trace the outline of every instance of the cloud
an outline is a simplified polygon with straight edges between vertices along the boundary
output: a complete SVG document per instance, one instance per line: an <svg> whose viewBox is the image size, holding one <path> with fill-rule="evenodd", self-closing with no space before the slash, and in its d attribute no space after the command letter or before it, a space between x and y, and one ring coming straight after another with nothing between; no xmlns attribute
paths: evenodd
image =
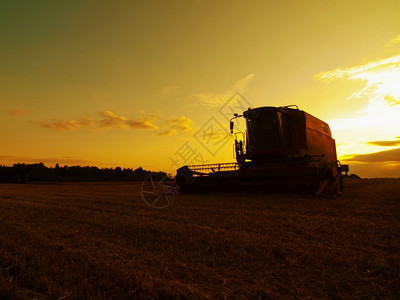
<svg viewBox="0 0 400 300"><path fill-rule="evenodd" d="M248 89L249 85L253 80L254 78L254 74L252 73L250 74L249 74L243 78L240 79L233 85L232 89L233 91L237 91L241 93L245 93Z"/></svg>
<svg viewBox="0 0 400 300"><path fill-rule="evenodd" d="M216 130L216 131L208 133L204 133L201 135L202 139L207 140L216 140L221 139L232 138L233 140L233 136L231 134L227 133L224 131L220 130Z"/></svg>
<svg viewBox="0 0 400 300"><path fill-rule="evenodd" d="M51 119L53 120L47 122L39 121L29 121L32 123L45 128L59 130L74 130L79 128L91 126L94 122L95 121L91 118L87 116L86 116L78 120L69 120Z"/></svg>
<svg viewBox="0 0 400 300"><path fill-rule="evenodd" d="M163 125L166 126L168 126L172 128L177 129L180 131L184 132L188 132L193 130L193 126L194 122L190 119L183 116L178 118L173 117L165 121Z"/></svg>
<svg viewBox="0 0 400 300"><path fill-rule="evenodd" d="M366 103L362 108L355 112L349 117L345 119L340 119L328 120L332 130L335 133L338 144L347 145L338 147L338 152L346 153L363 152L365 153L379 151L379 147L398 146L397 141L392 141L393 136L398 135L398 128L400 128L400 52L393 48L392 56L388 55L368 61L364 64L330 70L316 75L316 79L329 83L335 80L357 81L364 84L361 88L349 93L347 99L351 101L360 101L360 103ZM388 44L393 45L394 41L398 42L400 35ZM342 111L346 112L345 106Z"/></svg>
<svg viewBox="0 0 400 300"><path fill-rule="evenodd" d="M337 68L330 71L326 71L316 75L316 78L322 80L329 81L340 78L359 79L366 79L364 80L373 79L381 79L379 70L380 71L389 69L390 70L394 69L390 67L398 67L400 62L400 54L386 58L380 59L366 63L362 65L355 66L346 68ZM367 75L378 75L371 78Z"/></svg>
<svg viewBox="0 0 400 300"><path fill-rule="evenodd" d="M157 135L162 136L167 136L176 135L177 133L177 131L173 129L170 129L163 131L157 134Z"/></svg>
<svg viewBox="0 0 400 300"><path fill-rule="evenodd" d="M388 147L393 146L400 146L400 137L396 137L397 140L392 140L374 141L368 142L368 144L376 146Z"/></svg>
<svg viewBox="0 0 400 300"><path fill-rule="evenodd" d="M107 111L102 111L98 112L98 116L104 117L100 120L96 121L100 125L98 127L99 129L115 127L113 128L124 128L126 127L125 122L127 119L123 116L119 116L114 113L110 111L106 110Z"/></svg>
<svg viewBox="0 0 400 300"><path fill-rule="evenodd" d="M362 80L365 82L365 86L351 95L348 99L358 99L366 96L370 101L370 110L378 109L378 104L385 104L392 105L400 103L400 86L399 82L400 74L400 54L386 58L374 61L361 65L348 68L338 68L334 70L321 73L315 76L317 79L329 82L336 79Z"/></svg>
<svg viewBox="0 0 400 300"><path fill-rule="evenodd" d="M364 87L353 93L347 99L356 99L365 98L369 100L369 104L365 111L367 113L374 113L383 111L400 104L400 86L399 82L400 78L400 53L389 57L373 60L361 65L354 66L346 68L339 68L321 73L316 75L316 79L328 82L338 79L357 80L365 81ZM389 47L394 44L400 42L400 35L399 35L388 42Z"/></svg>
<svg viewBox="0 0 400 300"><path fill-rule="evenodd" d="M369 154L355 154L347 156L344 160L348 161L369 162L400 162L400 148L396 148L396 149L389 150L371 153Z"/></svg>
<svg viewBox="0 0 400 300"><path fill-rule="evenodd" d="M132 128L145 129L158 129L158 127L152 123L159 118L158 117L157 115L153 113L154 114L148 114L146 117L142 116L138 119L140 120L127 120L126 123L128 125Z"/></svg>
<svg viewBox="0 0 400 300"><path fill-rule="evenodd" d="M358 175L363 178L368 178L387 177L385 178L392 177L390 178L400 177L400 162L384 163L386 162L364 162L350 161L350 173Z"/></svg>
<svg viewBox="0 0 400 300"><path fill-rule="evenodd" d="M53 119L49 121L29 121L32 123L45 128L59 130L74 130L79 128L88 127L96 123L98 124L97 129L112 128L124 128L151 129L159 129L153 122L159 117L155 114L147 114L147 116L144 116L142 111L138 120L128 120L125 116L120 116L110 111L107 110L98 112L98 115L103 118L94 121L91 117L85 116L78 120L69 120Z"/></svg>
<svg viewBox="0 0 400 300"><path fill-rule="evenodd" d="M78 123L81 127L85 127L90 126L93 124L94 124L94 120L90 117L89 116L85 116L81 118L82 119L78 121Z"/></svg>
<svg viewBox="0 0 400 300"><path fill-rule="evenodd" d="M16 116L24 116L28 114L28 110L27 109L17 108L15 109L9 110L8 113L9 115Z"/></svg>
<svg viewBox="0 0 400 300"><path fill-rule="evenodd" d="M392 97L393 96L387 96L389 95L385 96L385 100L387 101L389 105L394 106L394 105L398 105L400 104L400 100L397 100Z"/></svg>
<svg viewBox="0 0 400 300"><path fill-rule="evenodd" d="M250 84L254 78L254 74L248 74L248 75L234 83L232 87L227 90L223 92L217 93L199 93L192 95L193 100L197 103L201 105L212 107L220 106L224 104L232 97L235 92L240 92L238 93L243 94L247 91Z"/></svg>
<svg viewBox="0 0 400 300"><path fill-rule="evenodd" d="M391 47L398 43L400 43L400 35L397 35L397 36L388 41L388 43L384 46L387 47Z"/></svg>

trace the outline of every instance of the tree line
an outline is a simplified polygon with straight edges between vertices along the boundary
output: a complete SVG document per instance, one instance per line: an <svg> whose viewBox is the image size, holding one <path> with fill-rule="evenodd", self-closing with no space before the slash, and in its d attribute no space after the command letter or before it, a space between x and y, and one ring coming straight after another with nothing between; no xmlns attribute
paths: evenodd
<svg viewBox="0 0 400 300"><path fill-rule="evenodd" d="M134 170L129 168L122 169L121 167L111 168L100 168L93 166L66 166L60 167L57 163L54 168L50 167L46 167L43 163L31 164L24 164L16 163L12 167L0 165L0 182L5 183L16 183L39 182L93 182L98 181L102 182L119 181L144 181L150 174L154 181L159 181L163 179L172 179L164 172L157 172L144 170L140 167Z"/></svg>

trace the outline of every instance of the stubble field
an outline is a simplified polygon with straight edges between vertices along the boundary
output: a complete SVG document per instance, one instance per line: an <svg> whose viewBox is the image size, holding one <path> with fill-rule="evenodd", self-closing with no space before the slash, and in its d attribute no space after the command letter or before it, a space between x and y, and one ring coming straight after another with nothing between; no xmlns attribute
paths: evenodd
<svg viewBox="0 0 400 300"><path fill-rule="evenodd" d="M400 179L346 179L344 196L334 199L325 199L312 196L272 194L182 195L167 209L154 209L142 202L140 183L84 183L0 185L0 299L118 299L143 298L147 299L182 298L251 298L258 299L317 298L343 299L366 298L385 298L394 299L400 297Z"/></svg>

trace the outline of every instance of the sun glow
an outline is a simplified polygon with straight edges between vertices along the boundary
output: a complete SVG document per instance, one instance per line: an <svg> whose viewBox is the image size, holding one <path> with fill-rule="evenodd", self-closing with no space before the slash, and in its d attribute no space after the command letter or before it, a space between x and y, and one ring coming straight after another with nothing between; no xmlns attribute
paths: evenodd
<svg viewBox="0 0 400 300"><path fill-rule="evenodd" d="M339 152L348 154L355 153L370 153L378 151L382 151L382 146L367 143L374 140L392 140L399 135L400 125L400 54L390 57L370 62L363 65L355 66L348 68L341 68L319 74L317 78L324 81L329 82L336 79L357 80L361 80L366 83L361 89L352 93L348 98L349 101L367 100L368 104L351 118L330 120L330 122L333 131L337 133L337 139ZM384 149L391 149L395 148L395 144L391 145L387 145Z"/></svg>

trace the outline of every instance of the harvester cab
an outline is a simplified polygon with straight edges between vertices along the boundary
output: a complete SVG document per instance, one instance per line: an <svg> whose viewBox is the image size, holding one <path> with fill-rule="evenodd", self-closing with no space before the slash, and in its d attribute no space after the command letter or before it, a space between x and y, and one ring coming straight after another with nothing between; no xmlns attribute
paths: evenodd
<svg viewBox="0 0 400 300"><path fill-rule="evenodd" d="M337 159L335 141L332 137L330 129L328 124L309 114L298 109L296 105L279 107L262 107L249 109L241 115L235 113L230 122L230 132L235 134L234 151L235 163L226 163L202 165L185 166L177 170L177 181L181 192L231 191L233 189L246 191L303 192L333 197L339 195L342 191L342 183L341 166ZM236 118L244 118L246 126L244 132L234 132L234 126Z"/></svg>

